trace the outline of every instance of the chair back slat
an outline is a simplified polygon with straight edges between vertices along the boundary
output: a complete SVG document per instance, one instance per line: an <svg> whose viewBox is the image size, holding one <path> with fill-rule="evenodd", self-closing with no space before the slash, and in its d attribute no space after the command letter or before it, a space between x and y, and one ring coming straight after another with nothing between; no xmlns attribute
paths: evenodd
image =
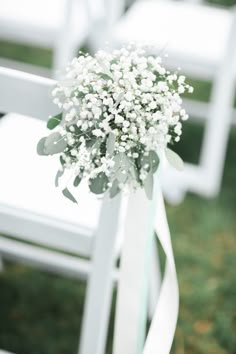
<svg viewBox="0 0 236 354"><path fill-rule="evenodd" d="M58 113L58 108L52 103L51 92L52 88L55 84L55 81L49 79L11 69L0 67L0 112L3 113L14 112L20 114L37 118L43 120L47 120L49 115Z"/></svg>

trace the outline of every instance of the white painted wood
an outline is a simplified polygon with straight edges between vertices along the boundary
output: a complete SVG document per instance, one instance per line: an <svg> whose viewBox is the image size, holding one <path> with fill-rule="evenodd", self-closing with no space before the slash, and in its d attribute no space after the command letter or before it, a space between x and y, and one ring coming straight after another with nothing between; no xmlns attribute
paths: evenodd
<svg viewBox="0 0 236 354"><path fill-rule="evenodd" d="M182 66L178 58L182 58L193 63L199 63L203 66L212 64L217 65L224 55L224 51L233 17L230 10L203 5L196 5L180 1L157 1L153 0L145 1L139 1L135 2L114 28L113 39L118 44L130 41L148 43L153 46L152 52L164 54L167 52L175 61L175 66ZM215 34L218 38L217 42L211 41ZM218 26L219 21L223 26ZM208 25L210 20L211 26Z"/></svg>
<svg viewBox="0 0 236 354"><path fill-rule="evenodd" d="M66 65L67 61L72 59L78 49L83 43L90 30L90 24L88 20L84 0L43 0L39 1L23 0L0 0L0 35L1 39L8 41L53 49L54 58L53 61L53 71L54 73L61 69Z"/></svg>
<svg viewBox="0 0 236 354"><path fill-rule="evenodd" d="M222 177L225 157L226 153L228 137L230 129L232 106L233 108L235 93L235 82L234 77L236 66L235 64L236 60L236 7L235 9L234 19L228 40L227 47L218 72L213 83L213 88L211 98L211 108L210 108L202 147L200 164L206 169L207 173L208 182L211 186L212 195L217 195L219 191Z"/></svg>
<svg viewBox="0 0 236 354"><path fill-rule="evenodd" d="M0 67L0 106L1 112L16 112L23 115L32 116L46 121L49 115L59 111L53 103L50 95L52 88L55 83L53 80L22 72L2 67Z"/></svg>
<svg viewBox="0 0 236 354"><path fill-rule="evenodd" d="M3 260L1 253L0 254L0 271L1 273L4 269L4 265Z"/></svg>
<svg viewBox="0 0 236 354"><path fill-rule="evenodd" d="M88 278L91 271L92 264L91 264L90 260L85 259L81 259L77 256L72 256L51 250L45 249L37 245L31 245L20 241L16 241L6 237L0 236L0 249L2 258L13 261L21 263L29 266L38 268L45 271L49 271L59 275L63 275L70 278L86 280ZM112 278L114 283L116 284L119 277L119 271L115 268L112 273Z"/></svg>
<svg viewBox="0 0 236 354"><path fill-rule="evenodd" d="M206 103L207 102L195 101L197 100L184 99L183 102L183 104L186 110L191 116L191 120L196 120L196 122L203 123L206 121L207 117L208 117L210 108L210 104ZM234 127L236 124L236 109L231 108L231 123Z"/></svg>
<svg viewBox="0 0 236 354"><path fill-rule="evenodd" d="M25 72L33 74L38 76L42 76L48 78L52 77L52 70L48 68L42 67L22 62L19 62L15 60L7 58L0 58L0 67L3 67L16 70Z"/></svg>
<svg viewBox="0 0 236 354"><path fill-rule="evenodd" d="M19 238L29 242L35 242L41 244L42 246L56 248L68 252L81 254L83 256L90 256L93 246L93 234L91 228L90 230L82 225L74 224L74 225L70 222L51 218L44 215L40 215L31 211L18 208L12 205L7 205L0 201L0 229L2 234L10 235L14 235Z"/></svg>
<svg viewBox="0 0 236 354"><path fill-rule="evenodd" d="M81 259L77 256L72 256L61 253L43 248L37 245L30 245L23 242L17 241L0 236L0 249L2 257L5 259L31 266L54 273L63 275L68 277L80 279L87 279L88 276L91 270L91 264L89 260Z"/></svg>
<svg viewBox="0 0 236 354"><path fill-rule="evenodd" d="M79 353L82 354L102 354L105 352L106 336L108 326L109 314L109 310L111 302L113 285L111 276L116 260L114 247L117 235L115 231L116 229L117 231L120 208L120 195L113 199L105 199L101 213L99 228L95 241L94 250L92 257L92 266L91 275L88 282L88 286L86 296L82 334ZM94 333L100 334L95 336Z"/></svg>

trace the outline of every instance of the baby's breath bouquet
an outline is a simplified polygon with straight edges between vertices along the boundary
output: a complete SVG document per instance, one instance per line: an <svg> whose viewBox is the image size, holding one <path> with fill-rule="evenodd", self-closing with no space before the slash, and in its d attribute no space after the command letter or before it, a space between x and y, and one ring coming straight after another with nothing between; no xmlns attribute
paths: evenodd
<svg viewBox="0 0 236 354"><path fill-rule="evenodd" d="M148 198L152 199L153 181L153 176L158 167L160 153L164 151L169 161L177 162L177 167L181 168L180 159L167 147L179 141L182 131L182 121L186 120L188 116L182 106L180 95L187 91L191 92L193 88L185 83L185 76L170 73L161 65L161 58L148 55L144 48L136 48L130 46L110 52L104 51L98 51L95 56L81 55L77 58L73 59L66 69L65 79L57 84L52 93L54 102L62 113L49 118L47 126L50 130L55 129L48 137L44 137L39 141L37 149L40 155L46 155L59 154L61 163L60 176L64 171L69 169L74 180L74 186L78 186L82 179L86 179L91 191L96 194L101 194L108 192L111 198L121 191L130 187L134 189L142 186L145 190ZM63 192L66 196L75 201L66 188Z"/></svg>

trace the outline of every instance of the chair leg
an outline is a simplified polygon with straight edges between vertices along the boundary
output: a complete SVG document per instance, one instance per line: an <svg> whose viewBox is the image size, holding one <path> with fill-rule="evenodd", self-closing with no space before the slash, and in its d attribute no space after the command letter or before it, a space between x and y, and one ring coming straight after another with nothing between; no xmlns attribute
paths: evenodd
<svg viewBox="0 0 236 354"><path fill-rule="evenodd" d="M119 212L120 198L118 195L116 198L105 201L101 212L100 223L95 240L94 250L91 273L88 281L84 313L80 343L79 354L104 354L105 352L106 339L110 312L113 286L113 272L115 264L115 245L117 234L117 222Z"/></svg>
<svg viewBox="0 0 236 354"><path fill-rule="evenodd" d="M148 309L148 313L149 319L152 319L155 310L159 295L160 291L161 283L162 276L161 275L160 263L158 251L156 243L156 238L154 241L152 252L152 256L150 270L150 274L149 283L150 281L149 288L149 294Z"/></svg>
<svg viewBox="0 0 236 354"><path fill-rule="evenodd" d="M235 6L234 15L234 19L230 33L224 57L223 58L214 81L211 97L211 105L202 148L201 155L201 165L205 168L206 172L208 187L210 196L215 196L219 193L223 172L226 152L229 133L231 125L231 119L234 101L235 87L235 71L236 49L235 45L236 37L236 8Z"/></svg>
<svg viewBox="0 0 236 354"><path fill-rule="evenodd" d="M4 269L4 265L2 256L0 254L0 271L1 273Z"/></svg>

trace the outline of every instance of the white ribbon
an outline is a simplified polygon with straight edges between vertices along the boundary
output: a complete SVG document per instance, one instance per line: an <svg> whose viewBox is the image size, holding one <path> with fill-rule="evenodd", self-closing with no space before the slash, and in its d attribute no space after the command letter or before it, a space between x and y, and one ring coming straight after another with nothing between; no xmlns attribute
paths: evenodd
<svg viewBox="0 0 236 354"><path fill-rule="evenodd" d="M128 202L127 218L124 232L125 237L121 253L120 277L119 281L116 312L113 354L169 354L174 336L178 313L179 294L174 260L170 236L162 194L158 181L156 181L155 188L155 199L150 203L141 190L131 195ZM153 236L154 226L160 242L166 255L166 263L165 272L156 309L153 319L145 344L144 343L145 334L148 276L148 271L153 243Z"/></svg>
<svg viewBox="0 0 236 354"><path fill-rule="evenodd" d="M179 295L178 284L174 259L169 228L167 220L164 202L160 186L157 184L157 204L155 226L157 236L166 255L166 263L164 276L156 309L146 341L143 354L169 354L173 340L178 316L179 302Z"/></svg>

